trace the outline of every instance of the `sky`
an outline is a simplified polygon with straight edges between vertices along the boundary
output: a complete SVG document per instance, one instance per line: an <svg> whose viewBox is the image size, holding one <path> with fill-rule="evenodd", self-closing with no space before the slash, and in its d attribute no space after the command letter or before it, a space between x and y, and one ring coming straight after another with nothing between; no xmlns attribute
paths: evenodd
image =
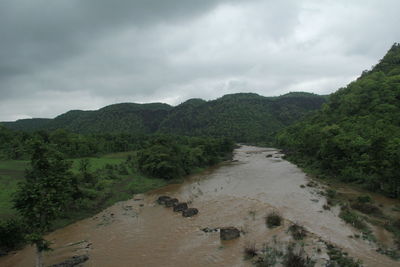
<svg viewBox="0 0 400 267"><path fill-rule="evenodd" d="M94 110L113 103L128 102L142 103L161 102L176 105L191 98L215 99L225 94L244 92L252 92L267 96L275 96L294 91L305 91L320 94L329 94L346 85L360 75L363 70L369 69L381 59L394 42L400 42L400 1L394 0L189 0L0 0L0 121L11 121L24 118L52 118L71 109Z"/></svg>

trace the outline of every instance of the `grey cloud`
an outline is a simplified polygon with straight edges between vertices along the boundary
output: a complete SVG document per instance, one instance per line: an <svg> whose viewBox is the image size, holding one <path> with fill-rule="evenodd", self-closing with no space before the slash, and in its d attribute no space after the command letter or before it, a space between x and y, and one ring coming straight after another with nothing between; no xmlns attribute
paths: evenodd
<svg viewBox="0 0 400 267"><path fill-rule="evenodd" d="M165 101L171 104L177 104L188 98L197 97L212 99L227 93L250 91L266 95L277 95L293 90L306 90L318 93L329 93L345 85L383 56L392 43L400 40L400 18L397 14L400 4L395 0L382 1L368 0L361 3L345 1L289 0L280 1L254 0L161 1L151 0L133 1L83 0L17 0L7 0L0 3L0 121L24 117L51 117L71 109L92 109L116 102L129 101L138 102Z"/></svg>

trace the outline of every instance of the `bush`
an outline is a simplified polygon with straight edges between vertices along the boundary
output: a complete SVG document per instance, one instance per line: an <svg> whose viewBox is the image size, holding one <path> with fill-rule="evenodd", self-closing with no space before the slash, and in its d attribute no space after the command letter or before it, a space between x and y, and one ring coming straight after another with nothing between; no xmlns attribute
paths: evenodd
<svg viewBox="0 0 400 267"><path fill-rule="evenodd" d="M249 259L253 258L257 255L257 251L254 243L252 244L247 244L244 249L245 259Z"/></svg>
<svg viewBox="0 0 400 267"><path fill-rule="evenodd" d="M25 231L26 228L20 219L10 219L5 221L0 222L0 249L5 251L9 251L17 249L24 244L25 240L25 236L26 232Z"/></svg>
<svg viewBox="0 0 400 267"><path fill-rule="evenodd" d="M282 219L281 215L275 211L270 213L266 216L266 225L270 228L276 227L281 225Z"/></svg>
<svg viewBox="0 0 400 267"><path fill-rule="evenodd" d="M352 259L354 258L349 257L338 248L337 248L330 244L328 244L327 248L328 248L327 252L329 256L332 263L330 266L352 267L361 267L362 265L361 261L357 260Z"/></svg>
<svg viewBox="0 0 400 267"><path fill-rule="evenodd" d="M361 195L363 196L358 196L357 201L360 203L371 203L372 201L371 197L368 195Z"/></svg>
<svg viewBox="0 0 400 267"><path fill-rule="evenodd" d="M304 227L298 224L294 223L288 229L292 236L295 240L301 240L306 237L307 233Z"/></svg>
<svg viewBox="0 0 400 267"><path fill-rule="evenodd" d="M380 216L383 214L381 210L377 207L371 204L364 202L356 202L351 205L352 208L362 212L362 213L367 214L371 214Z"/></svg>
<svg viewBox="0 0 400 267"><path fill-rule="evenodd" d="M361 230L368 230L368 228L364 221L363 220L358 214L353 211L348 207L347 206L343 206L339 214L339 217L345 221L345 222L350 224L354 227Z"/></svg>
<svg viewBox="0 0 400 267"><path fill-rule="evenodd" d="M296 254L294 251L293 246L288 246L288 250L283 263L283 266L288 267L306 267L312 265L311 259L307 256L306 257L305 253L303 249L300 249Z"/></svg>
<svg viewBox="0 0 400 267"><path fill-rule="evenodd" d="M328 198L335 198L337 194L337 191L333 189L327 189L326 194Z"/></svg>

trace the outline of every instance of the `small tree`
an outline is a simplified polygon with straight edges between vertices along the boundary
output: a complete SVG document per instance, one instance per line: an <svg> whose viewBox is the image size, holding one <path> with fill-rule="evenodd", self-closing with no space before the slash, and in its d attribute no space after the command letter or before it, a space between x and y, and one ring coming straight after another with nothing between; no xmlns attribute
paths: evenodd
<svg viewBox="0 0 400 267"><path fill-rule="evenodd" d="M42 237L49 230L53 221L61 215L67 204L71 202L71 197L74 191L72 175L69 170L71 166L71 162L66 161L61 154L45 144L39 142L34 144L31 162L31 167L26 172L26 180L20 184L14 198L14 206L29 226L30 234L26 237L31 244L36 246L36 267L43 267L42 256L42 252L50 249L50 243Z"/></svg>

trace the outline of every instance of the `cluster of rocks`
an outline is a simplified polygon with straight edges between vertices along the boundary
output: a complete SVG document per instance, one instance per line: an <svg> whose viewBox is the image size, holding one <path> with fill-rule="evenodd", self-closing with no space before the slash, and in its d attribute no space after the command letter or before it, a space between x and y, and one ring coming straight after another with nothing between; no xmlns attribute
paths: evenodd
<svg viewBox="0 0 400 267"><path fill-rule="evenodd" d="M204 231L202 232L209 233L216 232L220 232L220 239L225 241L235 239L240 237L240 230L234 227L213 228L211 228L207 227L200 230Z"/></svg>
<svg viewBox="0 0 400 267"><path fill-rule="evenodd" d="M82 263L83 263L89 259L89 256L87 255L81 255L77 256L73 256L73 257L66 260L58 264L51 265L50 267L72 267L83 266Z"/></svg>
<svg viewBox="0 0 400 267"><path fill-rule="evenodd" d="M182 216L185 217L191 217L197 214L198 213L198 209L194 208L189 208L186 202L178 202L180 201L176 198L172 198L168 196L161 196L157 199L157 203L161 205L165 205L167 207L173 207L174 212L182 212Z"/></svg>

